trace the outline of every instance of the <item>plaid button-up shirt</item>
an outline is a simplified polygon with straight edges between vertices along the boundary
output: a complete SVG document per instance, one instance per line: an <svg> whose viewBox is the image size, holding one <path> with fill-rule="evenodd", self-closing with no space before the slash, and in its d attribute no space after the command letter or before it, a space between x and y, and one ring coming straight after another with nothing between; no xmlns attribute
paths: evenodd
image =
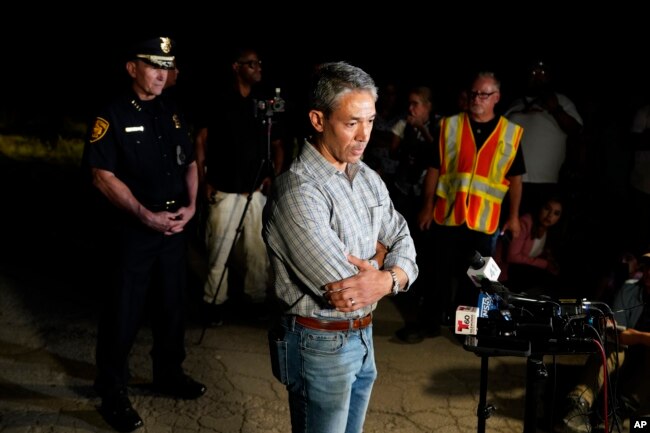
<svg viewBox="0 0 650 433"><path fill-rule="evenodd" d="M266 209L263 233L275 275L274 287L276 295L283 304L285 314L345 319L365 316L376 308L376 303L350 313L338 311L331 307L323 296L325 285L357 274L359 270L347 260L347 253L366 260L375 256L377 241L385 245L389 251L384 262L385 269L397 266L404 270L412 284L418 273L415 248L405 219L394 208L385 185L379 175L362 162L347 165L346 172L340 172L320 154L312 144L306 142L299 157L292 163L291 168L276 179L272 195Z"/></svg>

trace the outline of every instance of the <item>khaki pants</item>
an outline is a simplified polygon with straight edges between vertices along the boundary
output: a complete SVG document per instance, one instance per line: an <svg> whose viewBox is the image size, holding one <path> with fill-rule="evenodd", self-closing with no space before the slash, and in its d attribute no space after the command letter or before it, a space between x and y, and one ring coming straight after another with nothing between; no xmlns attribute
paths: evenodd
<svg viewBox="0 0 650 433"><path fill-rule="evenodd" d="M646 392L650 386L650 348L643 346L633 346L619 352L613 351L607 357L607 369L611 381L617 378L616 364L616 357L618 354L618 379L616 384L619 394L627 397L638 404L642 401L641 395ZM569 397L579 397L585 400L591 407L602 389L604 381L604 371L602 365L602 360L599 354L592 354L588 359L582 372L579 384L569 393Z"/></svg>
<svg viewBox="0 0 650 433"><path fill-rule="evenodd" d="M204 289L204 298L205 302L211 302L219 286L219 292L215 304L221 304L225 302L228 296L228 271L226 265L248 197L244 194L226 193L218 191L209 206L208 217L206 223L206 245L208 253L208 274ZM253 194L244 219L243 228L233 252L233 259L229 266L236 264L238 270L242 271L244 278L243 292L256 302L261 302L265 300L267 288L270 280L270 265L265 244L262 237L262 212L266 202L266 197L259 191Z"/></svg>

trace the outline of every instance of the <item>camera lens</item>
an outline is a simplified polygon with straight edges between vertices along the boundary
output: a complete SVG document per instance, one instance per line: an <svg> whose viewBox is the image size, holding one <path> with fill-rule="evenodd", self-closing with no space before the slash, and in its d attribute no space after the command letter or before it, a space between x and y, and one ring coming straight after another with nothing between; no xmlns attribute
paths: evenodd
<svg viewBox="0 0 650 433"><path fill-rule="evenodd" d="M276 99L273 104L273 111L278 112L283 112L284 110L285 105L284 100L280 99Z"/></svg>

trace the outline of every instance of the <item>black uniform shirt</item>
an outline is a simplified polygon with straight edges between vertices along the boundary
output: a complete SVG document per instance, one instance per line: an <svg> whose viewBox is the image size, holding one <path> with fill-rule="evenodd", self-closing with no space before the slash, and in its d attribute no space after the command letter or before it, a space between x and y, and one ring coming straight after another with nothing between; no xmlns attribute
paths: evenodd
<svg viewBox="0 0 650 433"><path fill-rule="evenodd" d="M267 119L265 111L258 109L256 94L245 98L237 91L231 89L214 100L215 104L211 109L207 119L203 119L203 126L207 126L208 134L206 154L207 180L217 190L230 193L245 193L260 186L262 180L272 174L271 164L265 164L260 174L260 168L266 157L269 150ZM271 140L278 137L277 125L272 124L271 133Z"/></svg>
<svg viewBox="0 0 650 433"><path fill-rule="evenodd" d="M93 124L85 149L84 162L90 168L98 168L113 172L117 178L126 184L138 201L145 205L158 205L170 200L181 200L185 205L187 198L187 187L186 178L187 166L194 161L194 152L187 125L171 100L160 96L150 101L141 101L132 91L118 99L102 111Z"/></svg>

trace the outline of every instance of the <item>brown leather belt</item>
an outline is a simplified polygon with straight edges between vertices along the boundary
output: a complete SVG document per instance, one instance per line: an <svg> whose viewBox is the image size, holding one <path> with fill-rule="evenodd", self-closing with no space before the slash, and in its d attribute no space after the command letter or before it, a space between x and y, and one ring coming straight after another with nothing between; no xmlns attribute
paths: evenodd
<svg viewBox="0 0 650 433"><path fill-rule="evenodd" d="M305 327L316 330L335 331L343 331L355 329L363 329L372 324L372 315L369 314L361 318L342 320L326 320L310 317L296 316L295 322Z"/></svg>

